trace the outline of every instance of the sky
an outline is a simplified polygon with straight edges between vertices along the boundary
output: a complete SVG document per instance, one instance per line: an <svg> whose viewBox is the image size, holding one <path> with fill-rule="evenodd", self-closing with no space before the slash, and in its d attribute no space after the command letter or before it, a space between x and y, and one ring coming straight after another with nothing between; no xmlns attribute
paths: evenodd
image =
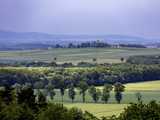
<svg viewBox="0 0 160 120"><path fill-rule="evenodd" d="M0 0L0 30L7 30L19 32L42 32L56 34L113 34L128 35L141 36L151 38L160 38L160 0Z"/></svg>

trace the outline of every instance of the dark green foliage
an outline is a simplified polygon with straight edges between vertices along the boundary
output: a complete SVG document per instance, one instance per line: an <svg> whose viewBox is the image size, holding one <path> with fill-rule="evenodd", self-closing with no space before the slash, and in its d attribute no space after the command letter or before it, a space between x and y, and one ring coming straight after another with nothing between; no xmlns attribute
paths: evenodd
<svg viewBox="0 0 160 120"><path fill-rule="evenodd" d="M119 103L120 103L123 97L122 95L122 91L123 93L125 89L125 86L118 82L114 84L115 98L118 104Z"/></svg>
<svg viewBox="0 0 160 120"><path fill-rule="evenodd" d="M93 58L92 61L95 62L98 60L95 58Z"/></svg>
<svg viewBox="0 0 160 120"><path fill-rule="evenodd" d="M123 47L136 48L146 48L146 46L139 44L121 44L118 46Z"/></svg>
<svg viewBox="0 0 160 120"><path fill-rule="evenodd" d="M4 89L0 91L0 100L4 103L8 105L9 104L13 102L14 98L13 89L7 85L3 87L5 88Z"/></svg>
<svg viewBox="0 0 160 120"><path fill-rule="evenodd" d="M38 103L40 106L44 106L48 103L46 103L47 101L46 100L46 96L41 92L39 92Z"/></svg>
<svg viewBox="0 0 160 120"><path fill-rule="evenodd" d="M69 48L100 48L111 47L111 45L107 43L103 42L99 40L91 42L84 42L80 44L76 45L72 44L72 47L71 47L70 43L68 47Z"/></svg>
<svg viewBox="0 0 160 120"><path fill-rule="evenodd" d="M127 62L133 64L148 64L146 65L153 64L160 64L160 56L158 55L149 55L151 56L147 55L149 56L132 56L127 59Z"/></svg>
<svg viewBox="0 0 160 120"><path fill-rule="evenodd" d="M56 95L56 92L54 90L54 86L50 81L48 85L47 84L45 88L47 91L47 96L49 93L49 95L51 99L52 100L53 100L55 95Z"/></svg>
<svg viewBox="0 0 160 120"><path fill-rule="evenodd" d="M44 85L42 81L38 81L34 83L34 88L40 90L38 89L43 89L44 87Z"/></svg>
<svg viewBox="0 0 160 120"><path fill-rule="evenodd" d="M44 110L42 110L38 116L38 120L77 120L75 119L77 115L78 116L77 114L73 113L73 111L67 111L69 110L62 105L60 104L49 104L47 108ZM83 119L78 119L81 120Z"/></svg>
<svg viewBox="0 0 160 120"><path fill-rule="evenodd" d="M122 56L120 60L122 61L120 62L124 62L124 60L125 60Z"/></svg>
<svg viewBox="0 0 160 120"><path fill-rule="evenodd" d="M133 103L129 106L126 108L125 108L124 112L121 113L118 117L114 116L108 117L103 117L102 120L160 120L160 104L159 104L154 101L149 102L151 103L145 104L143 102Z"/></svg>
<svg viewBox="0 0 160 120"><path fill-rule="evenodd" d="M34 118L34 114L33 114L31 109L28 107L24 107L20 105L16 104L11 104L7 106L6 106L1 110L0 115L0 119L3 120L33 120Z"/></svg>
<svg viewBox="0 0 160 120"><path fill-rule="evenodd" d="M18 102L10 102L6 104L4 100L6 97L4 94L0 94L0 120L159 120L160 118L160 104L153 101L147 104L144 104L141 99L141 95L139 93L137 94L139 102L137 103L133 103L124 110L118 117L114 116L110 117L104 117L101 119L96 118L95 116L87 112L84 113L80 110L76 108L69 109L65 108L62 104L53 104L46 103L43 94L40 95L40 99L38 104L36 104L35 99L32 88L27 85L22 89L18 92L18 96L14 96L15 94L13 89L9 89L9 91L6 89L0 91L0 93L10 93L6 95L8 96L12 96L17 97ZM124 91L124 87L121 83L117 83L113 86L115 87L114 89L117 94ZM93 87L89 89L90 93L95 93L96 88L94 87ZM109 85L106 85L106 91L109 91L113 88ZM83 86L88 86L83 83ZM36 105L37 109L34 109ZM41 106L44 105L45 103L45 106Z"/></svg>
<svg viewBox="0 0 160 120"><path fill-rule="evenodd" d="M106 104L107 103L110 97L110 92L111 92L113 88L111 84L105 84L103 89L102 96L102 102L103 100Z"/></svg>
<svg viewBox="0 0 160 120"><path fill-rule="evenodd" d="M101 92L98 88L97 90L94 86L91 86L89 89L89 93L96 104L100 98L101 94Z"/></svg>
<svg viewBox="0 0 160 120"><path fill-rule="evenodd" d="M35 105L35 97L33 89L30 87L25 87L21 90L22 91L18 93L17 98L19 104L25 104L30 107L34 107Z"/></svg>
<svg viewBox="0 0 160 120"><path fill-rule="evenodd" d="M50 96L53 101L55 94L56 96L56 93L53 89L50 93Z"/></svg>
<svg viewBox="0 0 160 120"><path fill-rule="evenodd" d="M115 94L115 98L118 104L119 102L119 105L122 99L122 93L120 92L116 92Z"/></svg>
<svg viewBox="0 0 160 120"><path fill-rule="evenodd" d="M66 85L64 76L63 76L58 73L58 74L52 77L52 79L57 88L61 89L60 90L60 91L62 98L62 104L63 102L63 98L65 91L67 87L67 85ZM56 72L61 72L59 73L63 72L63 69Z"/></svg>
<svg viewBox="0 0 160 120"><path fill-rule="evenodd" d="M20 84L17 83L12 86L15 90L16 94L16 95L21 91L22 87Z"/></svg>
<svg viewBox="0 0 160 120"><path fill-rule="evenodd" d="M11 102L7 104L5 104L4 98L6 98L7 97L2 94L0 94L1 95L0 98L0 120L94 120L90 118L97 118L93 116L94 115L88 113L88 115L84 114L81 110L76 108L68 109L61 104L50 104L46 102L46 99L44 95L40 91L39 97L37 103L35 100L35 96L33 95L33 91L31 87L29 85L25 85L18 93L16 100L18 101L16 102ZM11 90L9 95L13 96L15 94L11 91L15 91L16 90ZM0 91L1 92L7 93L9 91L6 89ZM96 120L98 119L93 119ZM8 97L8 94L7 95Z"/></svg>
<svg viewBox="0 0 160 120"><path fill-rule="evenodd" d="M83 120L101 120L99 119L92 114L86 111L84 115L85 119Z"/></svg>
<svg viewBox="0 0 160 120"><path fill-rule="evenodd" d="M68 93L69 98L72 100L72 104L75 98L76 92L73 84L69 86Z"/></svg>
<svg viewBox="0 0 160 120"><path fill-rule="evenodd" d="M62 98L62 104L63 102L63 98L66 88L67 88L65 83L64 80L60 80L58 86L59 87Z"/></svg>
<svg viewBox="0 0 160 120"><path fill-rule="evenodd" d="M86 120L84 118L84 114L83 113L80 109L76 108L72 108L67 112L71 115L69 116L72 116L72 119L75 120Z"/></svg>
<svg viewBox="0 0 160 120"><path fill-rule="evenodd" d="M160 104L158 104L154 101L153 101L148 104L144 104L141 102L140 102L136 104L132 104L127 108L125 110L119 117L119 120L160 120Z"/></svg>
<svg viewBox="0 0 160 120"><path fill-rule="evenodd" d="M80 93L82 96L83 104L85 102L85 98L86 92L88 89L88 84L86 82L82 81L81 81L78 86L80 91Z"/></svg>
<svg viewBox="0 0 160 120"><path fill-rule="evenodd" d="M30 83L32 87L33 86L38 89L43 88L51 81L55 88L57 88L61 89L63 95L64 89L64 85L66 88L69 84L73 84L77 87L80 81L85 81L89 85L101 86L107 83L113 84L117 82L125 83L136 82L154 80L159 80L160 78L160 65L142 65L130 64L122 63L124 64L119 64L107 65L105 64L97 65L93 67L82 67L74 69L74 67L72 68L66 68L64 69L63 67L49 68L41 71L41 68L32 69L22 68L0 68L0 85L3 86L7 84L7 85L11 86L16 84L22 85L26 83ZM72 79L67 79L70 78Z"/></svg>

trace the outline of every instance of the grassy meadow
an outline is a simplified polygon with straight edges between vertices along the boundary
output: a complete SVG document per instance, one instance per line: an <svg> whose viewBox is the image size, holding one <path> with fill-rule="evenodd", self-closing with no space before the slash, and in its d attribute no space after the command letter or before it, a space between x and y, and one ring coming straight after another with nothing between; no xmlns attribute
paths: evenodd
<svg viewBox="0 0 160 120"><path fill-rule="evenodd" d="M126 84L126 89L124 93L123 94L123 99L121 103L122 104L117 104L114 98L114 92L111 93L111 97L108 104L102 104L104 103L100 100L96 105L93 101L88 92L86 95L86 103L84 104L83 105L81 97L78 92L77 90L77 93L76 98L74 103L71 103L71 101L68 97L68 93L67 91L65 92L64 101L64 105L69 108L73 107L77 107L83 110L84 111L88 111L92 113L98 117L106 116L117 115L122 112L125 107L131 103L136 102L137 100L135 96L136 93L139 92L142 94L142 98L145 103L150 102L148 101L155 100L160 101L160 94L159 96L160 88L160 81L153 81L149 82L145 82L137 83ZM54 101L57 102L61 101L61 98L59 90L56 90L56 95ZM102 87L97 87L100 89L102 89Z"/></svg>
<svg viewBox="0 0 160 120"><path fill-rule="evenodd" d="M67 103L67 104L64 105L67 106L69 108L77 107L78 108L82 109L84 111L88 111L94 115L100 118L100 117L105 116L112 116L113 114L116 115L120 115L118 114L122 112L124 108L128 106L128 104L101 104L89 103L85 104L79 103L71 104Z"/></svg>
<svg viewBox="0 0 160 120"><path fill-rule="evenodd" d="M120 62L120 58L122 57L127 58L130 56L137 55L156 55L160 53L160 49L154 49L136 48L80 48L82 49L74 48L76 49L58 48L60 49L42 50L30 50L12 51L0 51L0 61L41 61L48 62L53 61L53 57L57 57L57 62L61 63L68 62L77 63L83 61L88 62L92 62L93 57L94 58L97 58L97 62L102 63L108 62L109 63L116 63Z"/></svg>

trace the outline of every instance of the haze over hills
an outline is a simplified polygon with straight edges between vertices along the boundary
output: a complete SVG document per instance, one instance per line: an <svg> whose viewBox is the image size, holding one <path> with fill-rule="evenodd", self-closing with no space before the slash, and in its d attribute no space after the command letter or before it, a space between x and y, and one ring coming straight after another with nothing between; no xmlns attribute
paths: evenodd
<svg viewBox="0 0 160 120"><path fill-rule="evenodd" d="M0 34L0 48L1 50L18 49L29 49L44 48L51 47L57 44L66 45L72 42L74 42L74 44L83 42L88 41L94 41L99 40L112 44L120 44L118 43L125 44L136 44L151 45L155 45L159 43L160 43L160 40L154 39L148 39L141 37L132 36L122 35L87 35L82 34L78 35L66 34L52 34L33 32L20 32L2 31L1 29Z"/></svg>

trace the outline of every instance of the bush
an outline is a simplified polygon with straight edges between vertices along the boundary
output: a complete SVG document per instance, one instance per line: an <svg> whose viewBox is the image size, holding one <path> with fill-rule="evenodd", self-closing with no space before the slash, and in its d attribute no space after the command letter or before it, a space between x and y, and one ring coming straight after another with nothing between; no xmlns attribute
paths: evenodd
<svg viewBox="0 0 160 120"><path fill-rule="evenodd" d="M33 114L31 109L27 107L24 107L20 105L15 104L11 104L9 105L4 107L0 113L0 119L3 120L33 120L34 118L34 114Z"/></svg>

